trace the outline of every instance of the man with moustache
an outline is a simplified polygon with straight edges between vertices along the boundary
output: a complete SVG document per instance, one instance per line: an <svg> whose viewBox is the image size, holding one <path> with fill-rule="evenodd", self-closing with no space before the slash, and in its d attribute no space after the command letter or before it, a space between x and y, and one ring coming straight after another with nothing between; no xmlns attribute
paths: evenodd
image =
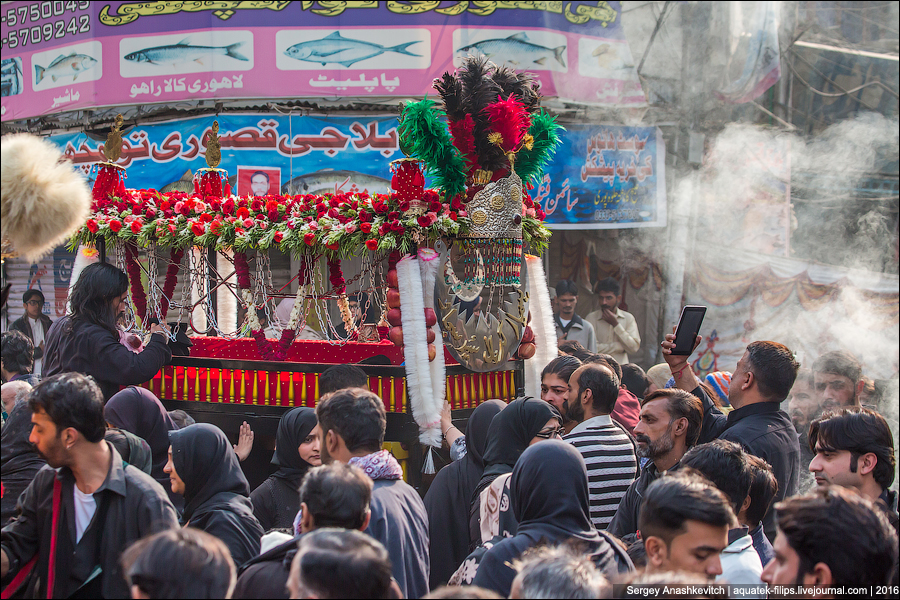
<svg viewBox="0 0 900 600"><path fill-rule="evenodd" d="M77 373L66 373L43 380L29 396L33 427L30 439L51 468L42 468L19 498L16 518L0 532L0 578L13 573L15 583L31 559L37 557L34 568L38 578L36 597L124 598L131 596L119 563L120 554L134 541L157 532L178 527L177 515L163 488L149 475L123 462L117 451L104 440L106 425L103 413L103 395L93 379Z"/></svg>
<svg viewBox="0 0 900 600"><path fill-rule="evenodd" d="M861 366L857 359L845 351L833 351L822 355L813 363L813 372L816 392L822 411L830 411L846 407L859 406L859 395L864 386Z"/></svg>
<svg viewBox="0 0 900 600"><path fill-rule="evenodd" d="M597 283L596 289L601 305L599 309L588 314L585 318L593 327L597 340L596 352L611 355L620 364L625 364L629 362L628 353L634 353L638 352L641 342L639 331L633 315L618 308L622 300L620 284L614 278L605 278Z"/></svg>
<svg viewBox="0 0 900 600"><path fill-rule="evenodd" d="M642 469L639 478L629 486L607 531L619 538L637 532L639 512L647 488L663 474L677 467L684 454L696 444L702 423L702 404L697 397L681 389L672 388L654 391L642 400L640 419L634 430L639 456L648 460Z"/></svg>

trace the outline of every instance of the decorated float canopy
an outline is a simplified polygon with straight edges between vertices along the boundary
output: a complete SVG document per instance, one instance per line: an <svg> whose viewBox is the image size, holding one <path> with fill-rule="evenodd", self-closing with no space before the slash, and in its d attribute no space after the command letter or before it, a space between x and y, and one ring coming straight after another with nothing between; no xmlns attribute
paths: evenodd
<svg viewBox="0 0 900 600"><path fill-rule="evenodd" d="M261 358L269 361L302 360L291 348L322 300L335 300L343 322L335 324L325 312L324 319L332 343L389 339L402 349L411 406L423 444L440 445L439 415L446 392L445 354L469 370L484 373L502 370L510 358L531 359L541 345L547 348L532 363L542 366L556 353L548 299L546 282L539 260L524 252L542 253L550 237L541 212L527 192L557 145L559 126L540 110L538 87L529 75L497 66L482 57L467 59L456 73L446 73L436 84L442 104L429 99L404 104L400 120L400 141L407 158L392 163L392 194L351 193L250 196L233 196L225 171L219 168L218 123L214 123L206 147L207 168L194 175L192 192L127 189L124 169L117 165L121 120L116 123L104 149L107 161L97 166L92 214L71 240L71 248L86 245L102 248L129 276L131 287L129 325L145 331L152 320L186 322L197 332L228 340L253 335ZM278 339L267 339L256 309L269 309L281 295L271 284L267 253L275 248L299 259L298 289L287 321L271 320ZM364 332L351 313L341 260L361 256L363 273L353 282L381 312L382 327ZM208 298L220 286L232 291L247 313L236 332L220 329ZM199 306L206 312L208 329L198 331L191 317ZM150 256L145 268L137 258L141 250ZM322 258L327 266L328 286L319 267ZM436 189L425 189L426 174L436 183ZM163 286L156 283L163 266L166 274ZM146 271L149 290L143 290L142 270ZM199 290L199 298L188 297L187 290ZM180 276L181 298L175 298Z"/></svg>

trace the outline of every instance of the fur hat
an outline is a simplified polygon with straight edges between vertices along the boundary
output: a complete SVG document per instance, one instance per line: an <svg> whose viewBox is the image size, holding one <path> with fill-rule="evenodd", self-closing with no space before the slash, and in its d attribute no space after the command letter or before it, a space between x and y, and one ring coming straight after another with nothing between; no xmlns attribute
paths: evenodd
<svg viewBox="0 0 900 600"><path fill-rule="evenodd" d="M59 149L50 142L29 134L20 133L3 136L0 161L0 235L11 243L14 250L30 261L37 260L65 240L86 222L91 206L91 193L84 179L63 156Z"/></svg>

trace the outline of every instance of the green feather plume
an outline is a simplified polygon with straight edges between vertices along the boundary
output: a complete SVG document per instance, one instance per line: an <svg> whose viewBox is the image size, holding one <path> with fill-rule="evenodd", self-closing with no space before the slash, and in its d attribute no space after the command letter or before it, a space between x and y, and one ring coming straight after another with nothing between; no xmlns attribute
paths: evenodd
<svg viewBox="0 0 900 600"><path fill-rule="evenodd" d="M515 170L523 182L527 183L533 179L539 179L545 167L552 157L560 141L559 137L564 128L556 123L555 117L551 117L542 111L541 113L532 115L532 124L528 131L533 138L533 146L531 150L523 147L516 155ZM540 182L535 180L535 184Z"/></svg>
<svg viewBox="0 0 900 600"><path fill-rule="evenodd" d="M428 174L432 176L435 184L444 194L448 201L457 195L465 193L466 166L464 160L454 146L444 119L446 115L435 107L435 102L427 98L419 102L408 102L402 111L399 129L400 143L408 155L424 161Z"/></svg>

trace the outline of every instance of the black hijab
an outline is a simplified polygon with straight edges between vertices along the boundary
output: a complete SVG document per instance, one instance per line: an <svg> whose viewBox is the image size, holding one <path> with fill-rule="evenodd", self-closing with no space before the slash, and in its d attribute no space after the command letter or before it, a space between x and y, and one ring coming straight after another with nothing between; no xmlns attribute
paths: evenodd
<svg viewBox="0 0 900 600"><path fill-rule="evenodd" d="M168 432L178 429L159 399L151 392L144 388L132 386L121 390L110 398L104 409L105 420L115 427L129 432L145 440L150 447L152 458L151 475L166 486L170 478L163 470L166 464L169 445Z"/></svg>
<svg viewBox="0 0 900 600"><path fill-rule="evenodd" d="M469 503L473 492L482 477L484 466L483 457L488 438L488 430L492 420L507 405L499 400L490 400L479 405L470 415L465 431L466 456L448 465L439 471L425 496L424 501L429 520L429 531L441 533L430 537L430 588L435 589L446 583L468 554L470 541L469 530Z"/></svg>
<svg viewBox="0 0 900 600"><path fill-rule="evenodd" d="M469 500L473 507L478 503L481 492L491 484L499 475L510 473L519 458L536 434L540 432L549 420L555 418L562 424L562 417L555 407L545 401L531 398L521 398L513 401L493 419L488 430L488 439L483 458L485 468L481 479Z"/></svg>
<svg viewBox="0 0 900 600"><path fill-rule="evenodd" d="M145 440L126 430L115 428L107 428L105 435L105 440L117 449L123 461L133 466L150 475L152 463L150 447Z"/></svg>
<svg viewBox="0 0 900 600"><path fill-rule="evenodd" d="M221 501L227 501L236 496L245 498L249 507L249 485L240 467L238 459L225 434L217 427L211 424L199 423L183 429L169 432L174 466L179 477L184 481L185 489L184 495L185 507L182 520L187 523L197 512L204 512L215 507Z"/></svg>
<svg viewBox="0 0 900 600"><path fill-rule="evenodd" d="M276 448L270 464L280 467L272 476L282 480L295 490L299 488L303 478L312 465L301 458L299 452L299 447L317 424L315 409L302 407L292 409L283 415L279 422L276 437Z"/></svg>
<svg viewBox="0 0 900 600"><path fill-rule="evenodd" d="M589 492L586 466L580 453L571 444L558 440L547 440L534 445L524 451L513 469L510 482L512 509L519 524L515 536L501 541L487 551L481 561L473 584L491 589L507 597L516 573L508 566L530 548L542 543L556 544L570 540L582 544L586 553L607 577L618 575L620 569L629 570L634 568L624 551L618 552L603 534L595 529L589 515Z"/></svg>
<svg viewBox="0 0 900 600"><path fill-rule="evenodd" d="M228 547L236 564L242 564L259 553L261 538L264 532L253 512L249 494L249 485L240 467L237 456L224 433L214 425L199 423L169 433L175 470L185 485L185 507L181 522L205 531L220 538Z"/></svg>

